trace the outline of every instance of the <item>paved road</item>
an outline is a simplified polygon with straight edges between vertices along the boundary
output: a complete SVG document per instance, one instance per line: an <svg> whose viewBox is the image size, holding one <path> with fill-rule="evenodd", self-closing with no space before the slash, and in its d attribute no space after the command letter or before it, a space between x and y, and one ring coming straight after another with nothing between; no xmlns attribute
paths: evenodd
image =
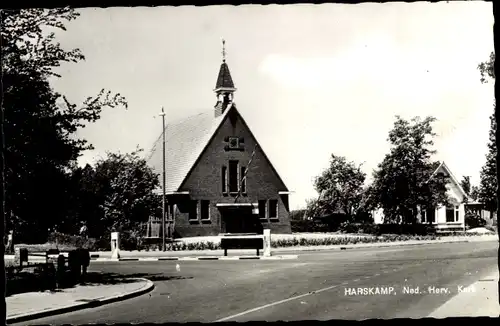
<svg viewBox="0 0 500 326"><path fill-rule="evenodd" d="M155 291L140 297L101 307L32 321L24 324L75 324L98 323L179 322L199 321L203 322L265 320L269 321L314 319L318 320L337 319L398 318L402 317L417 318L426 316L457 293L457 287L470 285L497 266L497 242L438 244L405 247L302 253L297 260L273 261L206 261L118 262L94 263L91 268L102 271L146 276L155 282ZM401 294L405 286L426 291L428 286L447 288L451 292L444 294ZM395 288L390 294L366 295L346 295L350 288L389 289ZM180 273L174 268L178 262L181 268Z"/></svg>

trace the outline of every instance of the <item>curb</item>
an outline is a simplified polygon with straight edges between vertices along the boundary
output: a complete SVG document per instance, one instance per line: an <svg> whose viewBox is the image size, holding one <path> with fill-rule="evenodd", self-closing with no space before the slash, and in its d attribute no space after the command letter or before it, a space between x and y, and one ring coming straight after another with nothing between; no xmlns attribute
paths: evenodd
<svg viewBox="0 0 500 326"><path fill-rule="evenodd" d="M154 289L154 283L149 280L141 278L134 278L137 280L145 281L146 285L142 288L135 291L106 298L92 300L88 302L77 303L67 306L59 308L51 309L30 313L22 314L15 316L6 318L6 324L16 323L62 314L85 309L94 308L104 305L136 297L151 291Z"/></svg>
<svg viewBox="0 0 500 326"><path fill-rule="evenodd" d="M271 256L267 257L261 256L226 256L222 257L212 256L186 257L158 257L136 258L121 258L117 259L105 258L94 258L90 260L93 262L108 262L115 261L113 262L132 261L195 261L209 261L220 260L224 261L231 260L277 260L298 259L298 255L281 255L277 256Z"/></svg>
<svg viewBox="0 0 500 326"><path fill-rule="evenodd" d="M410 246L414 246L434 244L440 244L461 243L465 243L474 242L476 241L462 240L457 240L459 241L454 241L432 242L408 243L401 243L390 245L392 244L383 244L374 246L374 245L370 246L366 245L355 245L338 247L324 248L316 248L314 247L297 249L296 251L315 251L338 250L356 249L379 248L395 247ZM276 251L284 251L283 248L276 248ZM288 251L295 251L293 250L285 250ZM285 247L288 248L294 248L292 247Z"/></svg>
<svg viewBox="0 0 500 326"><path fill-rule="evenodd" d="M379 245L357 245L345 246L325 247L321 246L315 247L314 246L297 249L293 249L293 247L287 247L273 248L276 252L293 251L315 251L338 250L357 249L378 248L382 248L404 246L413 246L433 244L467 243L472 242L476 242L478 241L462 240L458 240L454 241L439 241L441 242L434 241L430 241L414 243L399 243L397 244L383 243ZM277 256L266 257L260 256L242 256L220 257L210 256L188 257L190 256L182 257L161 257L125 258L115 259L100 257L100 254L91 254L91 261L155 261L162 260L160 261L175 260L227 260L250 259L278 259L272 257L279 257ZM282 256L290 256L288 255L279 255ZM488 240L492 242L496 240ZM255 257L253 258L245 258L247 257ZM243 258L237 258L239 257L245 257Z"/></svg>

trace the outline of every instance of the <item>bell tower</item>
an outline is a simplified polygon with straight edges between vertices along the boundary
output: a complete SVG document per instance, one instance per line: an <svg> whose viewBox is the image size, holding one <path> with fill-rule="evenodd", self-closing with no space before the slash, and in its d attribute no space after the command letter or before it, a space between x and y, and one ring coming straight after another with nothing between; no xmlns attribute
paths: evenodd
<svg viewBox="0 0 500 326"><path fill-rule="evenodd" d="M225 41L223 38L222 43L222 64L221 64L216 84L214 91L217 97L217 101L214 112L216 117L221 116L232 102L233 104L234 97L234 93L236 90L230 73L229 68L226 62L226 56Z"/></svg>

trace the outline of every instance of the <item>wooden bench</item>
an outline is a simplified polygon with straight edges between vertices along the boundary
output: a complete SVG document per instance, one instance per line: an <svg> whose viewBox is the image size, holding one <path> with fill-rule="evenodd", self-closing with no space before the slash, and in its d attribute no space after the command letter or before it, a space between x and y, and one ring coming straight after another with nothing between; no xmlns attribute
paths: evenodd
<svg viewBox="0 0 500 326"><path fill-rule="evenodd" d="M221 238L221 246L224 251L224 256L227 256L227 249L255 249L258 257L260 253L260 250L264 248L264 239L262 235L227 235Z"/></svg>

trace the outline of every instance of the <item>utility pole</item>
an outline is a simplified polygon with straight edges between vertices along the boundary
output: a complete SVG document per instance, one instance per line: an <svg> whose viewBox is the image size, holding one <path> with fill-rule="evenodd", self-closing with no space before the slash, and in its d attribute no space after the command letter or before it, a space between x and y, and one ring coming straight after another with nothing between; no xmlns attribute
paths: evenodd
<svg viewBox="0 0 500 326"><path fill-rule="evenodd" d="M163 145L162 158L162 170L163 168L162 177L162 250L166 252L166 226L165 222L166 206L166 165L165 161L166 161L165 157L166 151L165 128L165 114L163 106L161 111L160 116L162 116L162 127L163 125L162 134L162 141Z"/></svg>

